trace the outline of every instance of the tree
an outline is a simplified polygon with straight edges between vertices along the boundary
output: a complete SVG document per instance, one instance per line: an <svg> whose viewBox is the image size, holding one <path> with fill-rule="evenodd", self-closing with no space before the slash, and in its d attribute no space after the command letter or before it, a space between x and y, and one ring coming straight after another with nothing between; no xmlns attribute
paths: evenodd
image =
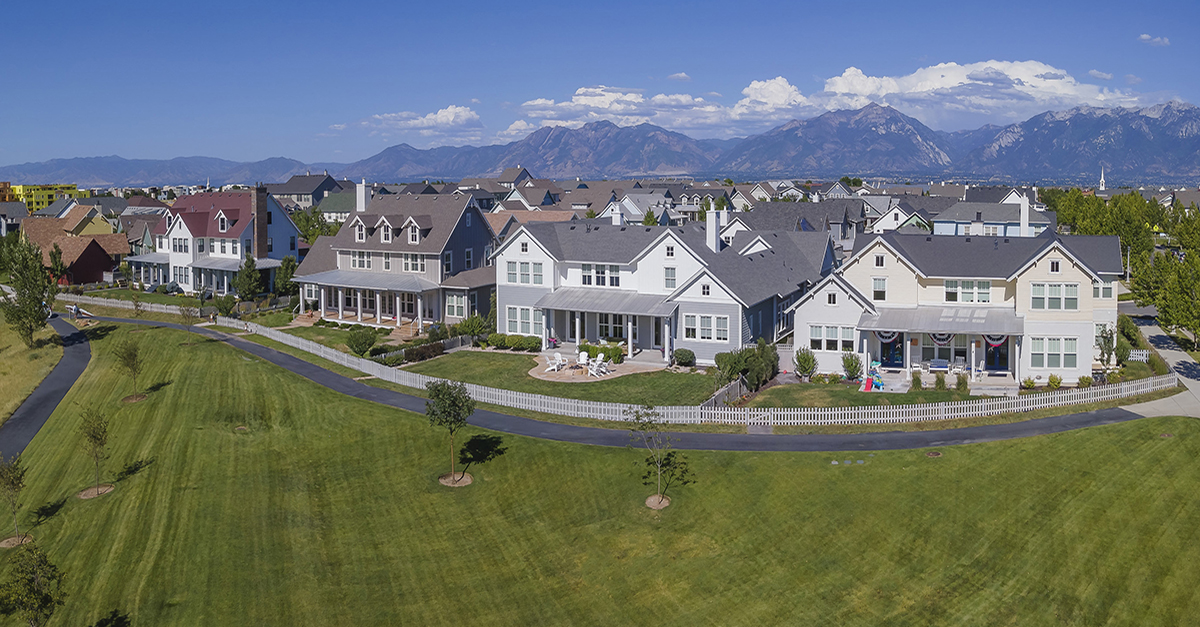
<svg viewBox="0 0 1200 627"><path fill-rule="evenodd" d="M64 575L48 558L35 543L30 542L19 548L8 578L0 587L0 613L7 616L16 615L31 627L41 627L47 624L58 606L63 605L66 593L63 587Z"/></svg>
<svg viewBox="0 0 1200 627"><path fill-rule="evenodd" d="M313 244L318 237L324 235L336 235L339 225L335 223L330 223L326 221L324 214L318 207L314 206L306 210L296 212L291 215L293 222L296 226L302 240Z"/></svg>
<svg viewBox="0 0 1200 627"><path fill-rule="evenodd" d="M7 243L4 249L5 264L10 275L10 286L15 293L0 297L0 312L7 323L28 348L33 348L33 334L45 327L49 312L53 306L57 289L55 282L42 266L42 254L36 245L26 240L21 239Z"/></svg>
<svg viewBox="0 0 1200 627"><path fill-rule="evenodd" d="M234 278L234 288L237 292L239 297L242 301L246 301L254 299L258 294L262 292L262 285L261 276L257 270L255 261L252 255L247 251L243 264Z"/></svg>
<svg viewBox="0 0 1200 627"><path fill-rule="evenodd" d="M109 437L107 417L97 408L93 406L83 409L82 419L79 429L79 433L83 438L81 446L86 454L93 460L95 467L96 495L100 495L100 474L101 464L105 457L105 452Z"/></svg>
<svg viewBox="0 0 1200 627"><path fill-rule="evenodd" d="M647 470L643 478L643 485L655 485L659 504L665 499L667 490L673 485L683 486L694 482L688 467L686 457L672 450L673 439L666 430L666 424L662 422L660 413L651 405L645 405L640 408L625 410L626 419L633 424L630 430L631 446L643 447L648 453L645 462Z"/></svg>
<svg viewBox="0 0 1200 627"><path fill-rule="evenodd" d="M62 251L59 245L55 243L49 255L50 259L51 273L56 283L60 282L62 278L66 275L67 270L62 258Z"/></svg>
<svg viewBox="0 0 1200 627"><path fill-rule="evenodd" d="M200 314L199 300L188 299L181 302L178 307L182 324L190 330L199 320Z"/></svg>
<svg viewBox="0 0 1200 627"><path fill-rule="evenodd" d="M1115 338L1115 330L1112 324L1107 324L1102 326L1099 332L1097 340L1098 345L1101 355L1101 363L1106 368L1108 367L1116 349Z"/></svg>
<svg viewBox="0 0 1200 627"><path fill-rule="evenodd" d="M708 198L704 198L701 203L699 209L697 213L697 220L704 223L707 219L707 212L710 210L711 206L710 202Z"/></svg>
<svg viewBox="0 0 1200 627"><path fill-rule="evenodd" d="M426 385L429 395L426 405L426 412L431 426L444 428L449 432L450 442L451 481L456 482L462 477L455 479L454 434L466 425L467 419L475 412L475 401L470 396L464 384L460 382L432 381Z"/></svg>
<svg viewBox="0 0 1200 627"><path fill-rule="evenodd" d="M1183 260L1171 264L1170 273L1157 301L1158 321L1167 328L1186 329L1196 338L1200 339L1200 251L1188 251Z"/></svg>
<svg viewBox="0 0 1200 627"><path fill-rule="evenodd" d="M793 359L795 366L795 372L807 380L814 375L818 367L818 362L812 350L807 346L801 346L796 349Z"/></svg>
<svg viewBox="0 0 1200 627"><path fill-rule="evenodd" d="M143 307L141 299L140 292L135 291L131 296L131 300L133 308L133 314L135 318L140 318L143 310Z"/></svg>
<svg viewBox="0 0 1200 627"><path fill-rule="evenodd" d="M347 347L351 352L360 357L364 356L375 344L377 337L377 333L371 328L366 326L358 325L348 333L345 343Z"/></svg>
<svg viewBox="0 0 1200 627"><path fill-rule="evenodd" d="M140 345L136 342L127 340L117 345L114 351L117 363L119 369L131 377L133 385L133 392L136 396L138 389L136 383L138 377L144 369L145 363L140 349Z"/></svg>
<svg viewBox="0 0 1200 627"><path fill-rule="evenodd" d="M490 294L490 305L487 320L487 326L490 332L496 332L497 326L497 292L493 289Z"/></svg>
<svg viewBox="0 0 1200 627"><path fill-rule="evenodd" d="M593 209L589 208L585 213L585 219L593 219L597 217L596 213Z"/></svg>
<svg viewBox="0 0 1200 627"><path fill-rule="evenodd" d="M12 512L14 523L14 532L19 540L20 536L18 523L18 513L20 506L20 494L25 486L24 482L25 470L21 465L21 459L19 454L7 460L0 454L0 494Z"/></svg>
<svg viewBox="0 0 1200 627"><path fill-rule="evenodd" d="M655 215L653 211L648 209L646 214L643 219L642 224L648 226L653 226L658 225L658 220Z"/></svg>
<svg viewBox="0 0 1200 627"><path fill-rule="evenodd" d="M290 296L298 294L299 286L293 280L297 266L297 262L295 257L291 255L287 255L281 260L281 264L279 268L276 272L275 287L276 294Z"/></svg>
<svg viewBox="0 0 1200 627"><path fill-rule="evenodd" d="M723 180L723 184L726 186L734 186L734 182L730 177L729 179L728 177Z"/></svg>

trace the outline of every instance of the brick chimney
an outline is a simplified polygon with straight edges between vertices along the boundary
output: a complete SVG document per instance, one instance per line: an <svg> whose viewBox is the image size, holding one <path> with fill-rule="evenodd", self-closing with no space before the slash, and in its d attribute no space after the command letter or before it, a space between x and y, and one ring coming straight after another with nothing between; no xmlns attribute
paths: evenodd
<svg viewBox="0 0 1200 627"><path fill-rule="evenodd" d="M256 259L267 258L268 219L267 215L269 210L268 193L265 187L260 183L255 186L251 203L251 217L253 228L254 249L252 253Z"/></svg>

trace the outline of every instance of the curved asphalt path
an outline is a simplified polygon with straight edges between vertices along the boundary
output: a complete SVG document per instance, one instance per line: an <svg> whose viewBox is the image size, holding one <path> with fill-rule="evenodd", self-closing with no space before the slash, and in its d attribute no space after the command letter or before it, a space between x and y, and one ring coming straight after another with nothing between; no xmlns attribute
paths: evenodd
<svg viewBox="0 0 1200 627"><path fill-rule="evenodd" d="M0 452L8 458L22 453L86 368L91 356L90 344L84 332L56 315L49 322L63 340L63 356L55 367L0 428Z"/></svg>
<svg viewBox="0 0 1200 627"><path fill-rule="evenodd" d="M1144 416L1121 407L1013 423L930 431L847 434L778 435L673 433L676 448L697 450L830 452L915 449L987 442L1035 436L1135 420ZM16 413L0 432L0 451L14 452L11 442L23 450L86 365L91 352L85 339L67 323L57 319L51 322L64 338L80 338L67 341L63 360L17 413L23 412L29 405L32 417L13 424ZM367 385L268 347L204 327L194 327L195 332L228 344L342 394L418 413L425 412L425 399ZM630 441L626 430L584 427L539 421L486 410L477 410L469 421L472 425L499 432L558 441L624 448ZM184 330L181 324L101 317L95 320ZM9 426L17 427L9 434Z"/></svg>

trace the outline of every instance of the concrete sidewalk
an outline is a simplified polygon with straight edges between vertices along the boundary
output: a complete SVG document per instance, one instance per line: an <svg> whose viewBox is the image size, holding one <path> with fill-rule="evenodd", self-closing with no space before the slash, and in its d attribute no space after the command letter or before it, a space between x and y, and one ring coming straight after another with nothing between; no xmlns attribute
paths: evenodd
<svg viewBox="0 0 1200 627"><path fill-rule="evenodd" d="M1146 416L1182 415L1192 417L1200 417L1200 366L1185 352L1151 319L1133 318L1139 326L1149 342L1159 353L1171 369L1177 373L1181 382L1188 390L1172 397L1126 407L1127 410Z"/></svg>

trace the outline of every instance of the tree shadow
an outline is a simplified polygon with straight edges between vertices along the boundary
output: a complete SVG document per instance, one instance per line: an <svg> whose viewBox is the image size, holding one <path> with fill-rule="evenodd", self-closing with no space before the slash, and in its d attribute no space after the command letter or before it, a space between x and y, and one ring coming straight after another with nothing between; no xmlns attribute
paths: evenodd
<svg viewBox="0 0 1200 627"><path fill-rule="evenodd" d="M459 452L459 463L464 465L462 472L465 473L470 466L486 463L504 454L508 449L502 446L503 438L495 435L477 434L466 441Z"/></svg>
<svg viewBox="0 0 1200 627"><path fill-rule="evenodd" d="M152 385L147 388L147 393L153 393L157 392L173 383L173 381L159 381Z"/></svg>
<svg viewBox="0 0 1200 627"><path fill-rule="evenodd" d="M35 339L31 350L39 350L46 347L53 346L60 346L64 345L64 338L57 334L52 335L52 336Z"/></svg>
<svg viewBox="0 0 1200 627"><path fill-rule="evenodd" d="M115 480L119 482L129 478L137 474L155 462L155 457L148 459L140 459L127 463L123 469L118 473Z"/></svg>
<svg viewBox="0 0 1200 627"><path fill-rule="evenodd" d="M88 327L82 330L82 332L88 340L93 341L101 340L109 336L117 329L116 325L110 324L100 324L100 325ZM71 339L69 335L67 339Z"/></svg>
<svg viewBox="0 0 1200 627"><path fill-rule="evenodd" d="M110 614L100 619L91 626L94 627L130 627L132 624L128 614L122 613L118 609L113 609Z"/></svg>
<svg viewBox="0 0 1200 627"><path fill-rule="evenodd" d="M60 511L67 501L67 497L64 497L59 500L45 503L33 511L36 517L35 526L39 526L53 517Z"/></svg>

